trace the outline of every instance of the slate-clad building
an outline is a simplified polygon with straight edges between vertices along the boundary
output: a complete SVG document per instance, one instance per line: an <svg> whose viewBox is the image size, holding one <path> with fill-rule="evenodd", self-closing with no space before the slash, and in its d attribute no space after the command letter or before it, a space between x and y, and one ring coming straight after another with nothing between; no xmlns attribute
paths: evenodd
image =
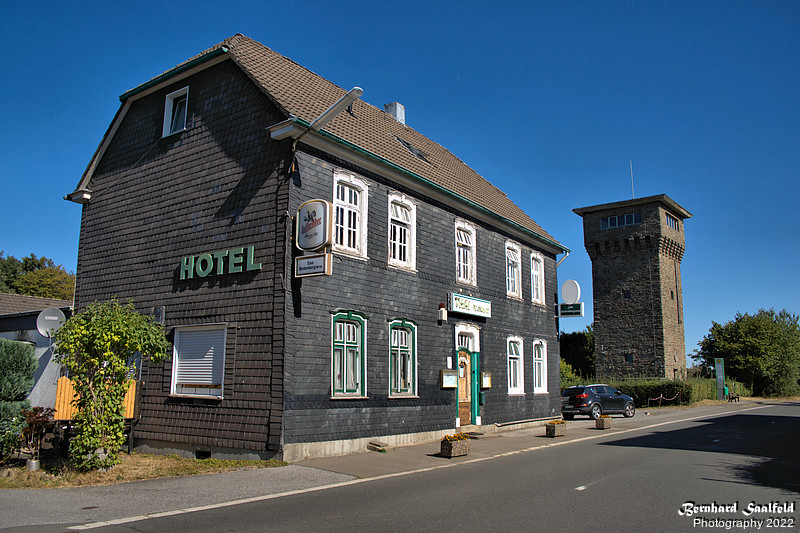
<svg viewBox="0 0 800 533"><path fill-rule="evenodd" d="M203 456L282 456L289 459L362 450L374 438L393 444L436 438L455 428L513 426L560 415L559 358L554 306L557 255L568 251L503 194L443 147L405 125L403 107L396 103L379 110L359 99L355 88L340 109L325 113L348 92L244 35L237 35L120 96L122 104L70 200L83 204L75 301L78 310L95 300L132 298L139 310L162 318L175 349L169 362L143 367L140 417L135 428L137 446ZM296 239L321 228L322 245L301 250Z"/></svg>

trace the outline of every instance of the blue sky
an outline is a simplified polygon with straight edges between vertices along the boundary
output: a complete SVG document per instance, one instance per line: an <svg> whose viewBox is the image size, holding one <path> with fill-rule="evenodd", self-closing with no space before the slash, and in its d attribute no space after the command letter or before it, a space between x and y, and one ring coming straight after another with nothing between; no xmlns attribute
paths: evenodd
<svg viewBox="0 0 800 533"><path fill-rule="evenodd" d="M687 352L692 352L713 321L726 322L739 313L772 307L800 314L800 284L796 278L800 223L800 3L796 1L600 2L311 2L264 2L16 2L4 7L0 28L7 49L0 57L0 176L3 187L0 249L13 256L46 255L73 272L76 266L81 207L61 198L73 190L119 106L118 95L240 31L345 88L362 86L365 101L377 106L397 100L406 106L406 123L449 149L503 191L573 253L559 268L559 282L573 278L581 284L588 317L560 321L564 331L580 330L591 321L591 264L583 247L582 220L571 209L631 198L630 160L633 164L635 196L666 193L694 215L685 224L687 250L682 263Z"/></svg>

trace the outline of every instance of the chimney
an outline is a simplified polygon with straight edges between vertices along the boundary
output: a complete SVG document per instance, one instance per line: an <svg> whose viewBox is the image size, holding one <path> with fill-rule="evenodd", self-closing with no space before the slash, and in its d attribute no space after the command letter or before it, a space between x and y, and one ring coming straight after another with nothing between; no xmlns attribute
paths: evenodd
<svg viewBox="0 0 800 533"><path fill-rule="evenodd" d="M405 109L403 105L397 102L392 102L384 105L384 111L389 114L395 119L402 124L405 125Z"/></svg>

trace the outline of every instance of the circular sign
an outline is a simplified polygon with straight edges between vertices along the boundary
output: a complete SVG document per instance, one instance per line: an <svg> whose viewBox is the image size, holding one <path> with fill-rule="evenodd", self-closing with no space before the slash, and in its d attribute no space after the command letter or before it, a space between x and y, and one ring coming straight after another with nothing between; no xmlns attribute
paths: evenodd
<svg viewBox="0 0 800 533"><path fill-rule="evenodd" d="M570 279L565 281L562 285L561 291L561 295L564 303L570 304L574 304L580 301L580 287L577 281Z"/></svg>
<svg viewBox="0 0 800 533"><path fill-rule="evenodd" d="M37 318L36 323L37 329L40 334L45 337L51 337L61 326L66 321L65 316L61 310L57 308L48 308L40 312Z"/></svg>

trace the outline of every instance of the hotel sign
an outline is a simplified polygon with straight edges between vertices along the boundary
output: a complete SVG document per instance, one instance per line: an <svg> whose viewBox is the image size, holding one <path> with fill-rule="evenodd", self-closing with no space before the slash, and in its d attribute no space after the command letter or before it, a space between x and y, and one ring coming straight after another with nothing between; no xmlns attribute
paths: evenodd
<svg viewBox="0 0 800 533"><path fill-rule="evenodd" d="M450 293L450 311L455 312L489 318L491 315L491 301L480 299L457 293Z"/></svg>
<svg viewBox="0 0 800 533"><path fill-rule="evenodd" d="M298 209L296 217L296 244L299 249L306 251L318 250L332 243L333 227L331 218L332 212L332 204L326 200L316 199L302 203Z"/></svg>
<svg viewBox="0 0 800 533"><path fill-rule="evenodd" d="M203 253L199 255L182 257L180 265L180 280L191 279L195 277L206 277L212 275L234 274L252 271L261 271L262 264L255 261L255 253L254 246L247 246L225 250Z"/></svg>

